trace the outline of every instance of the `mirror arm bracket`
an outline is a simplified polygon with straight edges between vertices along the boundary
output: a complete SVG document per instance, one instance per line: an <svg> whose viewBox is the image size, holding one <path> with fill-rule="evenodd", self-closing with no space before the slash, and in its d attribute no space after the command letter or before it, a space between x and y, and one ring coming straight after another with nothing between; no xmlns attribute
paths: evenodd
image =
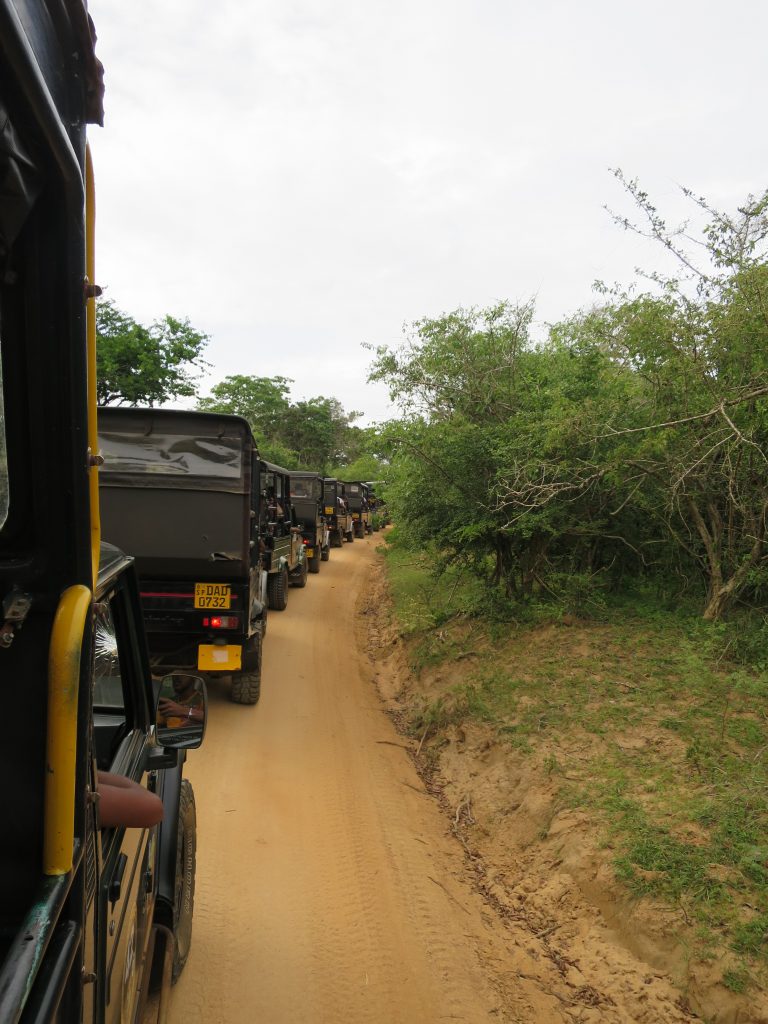
<svg viewBox="0 0 768 1024"><path fill-rule="evenodd" d="M178 767L179 761L179 750L174 748L156 747L148 747L146 751L143 770L148 772L160 769L174 768Z"/></svg>

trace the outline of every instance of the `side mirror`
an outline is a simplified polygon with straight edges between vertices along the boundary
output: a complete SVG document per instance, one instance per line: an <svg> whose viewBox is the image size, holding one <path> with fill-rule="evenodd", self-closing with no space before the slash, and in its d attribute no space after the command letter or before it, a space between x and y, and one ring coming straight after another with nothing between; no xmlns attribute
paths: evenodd
<svg viewBox="0 0 768 1024"><path fill-rule="evenodd" d="M174 672L162 679L157 700L155 717L157 742L160 747L171 748L196 749L201 745L205 732L208 703L205 682L201 677L182 672Z"/></svg>

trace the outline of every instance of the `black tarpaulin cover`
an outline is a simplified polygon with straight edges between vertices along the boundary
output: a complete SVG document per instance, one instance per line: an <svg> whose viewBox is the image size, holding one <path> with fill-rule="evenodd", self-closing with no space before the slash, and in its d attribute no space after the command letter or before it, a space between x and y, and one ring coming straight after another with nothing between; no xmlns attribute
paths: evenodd
<svg viewBox="0 0 768 1024"><path fill-rule="evenodd" d="M8 251L18 235L35 200L39 187L34 165L24 149L11 122L6 109L0 101L0 256Z"/></svg>

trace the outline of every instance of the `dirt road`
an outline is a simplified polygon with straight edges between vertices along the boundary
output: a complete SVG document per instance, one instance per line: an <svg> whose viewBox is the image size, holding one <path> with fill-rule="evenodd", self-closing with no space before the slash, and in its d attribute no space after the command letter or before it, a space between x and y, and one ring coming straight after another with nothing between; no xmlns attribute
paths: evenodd
<svg viewBox="0 0 768 1024"><path fill-rule="evenodd" d="M536 949L524 950L467 882L460 847L448 833L446 820L424 788L381 705L355 641L355 602L376 558L374 537L337 549L303 590L291 590L286 612L270 614L261 702L253 709L230 704L223 689L212 688L208 733L203 748L190 756L188 773L196 790L199 826L198 874L193 946L188 965L174 992L171 1014L173 1024L297 1024L332 1024L511 1021L542 1022L580 1019L562 1015L560 1001L548 991Z"/></svg>

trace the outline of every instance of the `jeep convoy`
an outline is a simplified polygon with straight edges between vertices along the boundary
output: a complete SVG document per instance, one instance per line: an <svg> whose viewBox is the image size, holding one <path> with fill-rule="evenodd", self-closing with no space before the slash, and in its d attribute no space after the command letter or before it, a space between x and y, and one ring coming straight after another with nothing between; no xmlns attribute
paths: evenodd
<svg viewBox="0 0 768 1024"><path fill-rule="evenodd" d="M367 485L361 482L347 483L308 472L289 471L260 458L251 429L243 418L216 413L104 406L98 413L99 447L103 461L100 473L101 517L104 536L135 557L151 665L154 672L197 672L229 680L230 699L239 704L256 704L261 694L262 650L267 624L267 610L285 610L290 586L306 587L308 572L316 573L334 545L372 531Z"/></svg>
<svg viewBox="0 0 768 1024"><path fill-rule="evenodd" d="M248 422L236 416L154 409L96 408L94 185L85 125L102 122L103 73L85 0L0 0L0 278L0 656L5 732L0 751L2 766L0 861L0 1020L32 1024L135 1024L143 1018L151 986L157 996L157 1020L166 1020L170 987L183 970L191 946L195 877L196 825L194 793L184 774L186 755L203 741L207 715L206 677L227 676L233 701L254 705L259 699L267 609L285 609L289 585L303 587L329 553L331 528L352 540L352 520L338 480L329 514L322 477L312 474L292 474L260 458Z"/></svg>

